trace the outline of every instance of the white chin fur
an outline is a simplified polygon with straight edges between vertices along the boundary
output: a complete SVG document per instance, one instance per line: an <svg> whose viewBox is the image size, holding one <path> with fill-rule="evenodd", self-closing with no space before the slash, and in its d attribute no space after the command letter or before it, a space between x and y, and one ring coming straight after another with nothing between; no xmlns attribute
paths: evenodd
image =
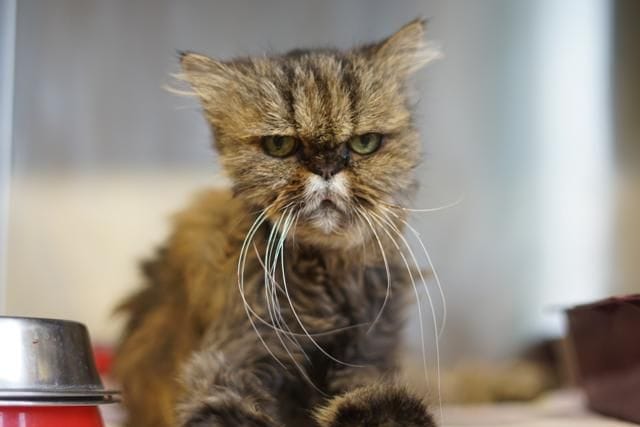
<svg viewBox="0 0 640 427"><path fill-rule="evenodd" d="M338 216L339 214L335 211L331 210L327 210L324 212L320 212L312 218L311 223L316 228L320 230L326 234L330 234L338 228L339 219Z"/></svg>

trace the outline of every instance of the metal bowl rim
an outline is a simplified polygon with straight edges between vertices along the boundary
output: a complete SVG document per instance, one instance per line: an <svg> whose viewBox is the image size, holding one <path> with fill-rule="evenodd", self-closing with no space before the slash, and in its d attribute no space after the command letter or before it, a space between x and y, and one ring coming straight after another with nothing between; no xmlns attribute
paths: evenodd
<svg viewBox="0 0 640 427"><path fill-rule="evenodd" d="M8 397L23 397L21 396L46 397L50 396L59 397L71 397L94 396L115 395L119 395L122 393L117 390L58 390L46 391L30 389L11 390L9 389L0 389L0 399Z"/></svg>
<svg viewBox="0 0 640 427"><path fill-rule="evenodd" d="M86 325L78 321L74 320L53 318L43 317L16 316L10 316L0 315L0 320L6 319L11 320L25 320L44 321L56 323L61 323L78 325L85 329L87 329Z"/></svg>
<svg viewBox="0 0 640 427"><path fill-rule="evenodd" d="M61 402L59 401L18 401L20 400L12 401L4 401L0 400L0 408L5 407L37 407L41 406L45 407L54 406L73 407L78 406L99 406L103 405L120 403L120 400L88 401Z"/></svg>
<svg viewBox="0 0 640 427"><path fill-rule="evenodd" d="M10 406L19 407L26 406L30 407L39 406L64 406L68 407L79 406L95 406L120 403L122 399L118 396L112 396L108 397L106 396L101 399L53 400L55 399L47 400L48 399L35 400L22 400L18 399L12 400L4 400L0 398L0 408Z"/></svg>

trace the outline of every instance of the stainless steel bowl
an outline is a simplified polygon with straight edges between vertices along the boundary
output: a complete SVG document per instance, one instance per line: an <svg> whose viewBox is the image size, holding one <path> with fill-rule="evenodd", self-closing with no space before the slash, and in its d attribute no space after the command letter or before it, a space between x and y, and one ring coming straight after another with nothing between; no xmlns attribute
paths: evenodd
<svg viewBox="0 0 640 427"><path fill-rule="evenodd" d="M70 402L91 404L112 402L117 400L118 392L105 390L95 367L88 331L83 324L71 321L35 318L7 317L0 316L0 405L9 402Z"/></svg>

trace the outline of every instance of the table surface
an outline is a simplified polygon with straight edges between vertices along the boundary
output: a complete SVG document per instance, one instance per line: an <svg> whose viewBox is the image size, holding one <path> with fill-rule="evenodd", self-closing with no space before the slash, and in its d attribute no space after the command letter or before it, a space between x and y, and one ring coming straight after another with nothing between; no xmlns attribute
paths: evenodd
<svg viewBox="0 0 640 427"><path fill-rule="evenodd" d="M515 427L538 427L542 426L565 427L621 427L638 426L634 424L602 416L589 412L586 408L582 394L575 390L567 390L550 394L545 397L530 403L495 404L464 406L443 406L444 427L470 426Z"/></svg>
<svg viewBox="0 0 640 427"><path fill-rule="evenodd" d="M442 407L444 422L438 424L444 427L462 427L466 426L483 427L583 427L633 427L638 425L597 415L586 410L582 395L577 391L571 390L567 391L556 392L534 402L528 403L474 405L457 406L451 405ZM107 427L122 427L116 420L121 417L117 407L110 405L104 413ZM434 408L437 416L438 409Z"/></svg>

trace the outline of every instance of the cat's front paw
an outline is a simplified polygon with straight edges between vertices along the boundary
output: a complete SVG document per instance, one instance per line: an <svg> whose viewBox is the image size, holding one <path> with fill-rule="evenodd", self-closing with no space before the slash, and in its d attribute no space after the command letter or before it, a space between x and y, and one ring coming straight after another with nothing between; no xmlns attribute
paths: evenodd
<svg viewBox="0 0 640 427"><path fill-rule="evenodd" d="M422 400L411 394L404 387L381 385L361 387L334 398L324 407L316 412L316 420L323 427L435 427L434 421Z"/></svg>

